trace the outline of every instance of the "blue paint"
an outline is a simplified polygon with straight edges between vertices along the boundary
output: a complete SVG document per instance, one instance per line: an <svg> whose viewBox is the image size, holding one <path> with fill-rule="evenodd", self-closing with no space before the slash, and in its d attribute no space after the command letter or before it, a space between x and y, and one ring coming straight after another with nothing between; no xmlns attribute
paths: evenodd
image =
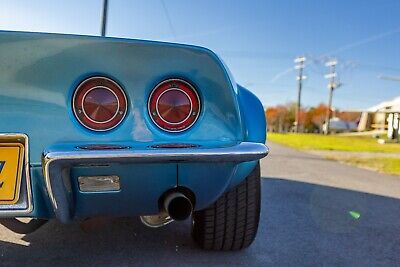
<svg viewBox="0 0 400 267"><path fill-rule="evenodd" d="M229 185L232 175L235 169L235 164L231 163L188 163L184 164L179 164L179 177L178 175L179 186L187 187L192 190L196 197L196 202L195 209L200 210L207 207L217 200L219 196L223 194Z"/></svg>
<svg viewBox="0 0 400 267"><path fill-rule="evenodd" d="M48 34L0 32L0 51L8 51L0 54L0 117L2 121L12 118L12 124L0 124L0 132L25 132L31 139L30 161L32 165L40 163L41 153L46 147L62 142L88 141L92 142L133 141L137 143L163 141L175 142L182 140L204 143L211 141L218 141L222 144L230 145L243 139L239 109L236 100L236 92L223 66L214 53L204 48L146 41ZM100 74L115 78L124 89L129 100L129 111L123 123L113 131L98 133L87 130L78 123L71 110L71 100L74 88L86 77ZM202 112L196 125L183 133L168 134L154 126L147 112L147 99L154 86L167 77L179 77L191 81L199 91L202 101Z"/></svg>
<svg viewBox="0 0 400 267"><path fill-rule="evenodd" d="M43 176L42 167L31 167L31 172L30 170L32 187L33 201L33 210L29 217L48 218L53 218L54 216L45 186Z"/></svg>
<svg viewBox="0 0 400 267"><path fill-rule="evenodd" d="M71 204L72 213L74 218L82 218L102 215L129 216L135 216L143 214L157 214L159 211L159 197L166 191L176 186L176 173L177 171L176 164L171 163L169 164L144 164L114 165L102 167L76 167L71 170L72 198ZM115 175L120 176L121 190L116 192L96 193L91 192L89 193L79 191L78 180L78 176L95 176L97 175Z"/></svg>
<svg viewBox="0 0 400 267"><path fill-rule="evenodd" d="M239 85L238 84L239 92L238 96L239 102L241 115L243 119L244 123L245 133L244 139L245 141L261 143L265 143L266 139L266 120L263 106L259 100L255 95L245 88Z"/></svg>

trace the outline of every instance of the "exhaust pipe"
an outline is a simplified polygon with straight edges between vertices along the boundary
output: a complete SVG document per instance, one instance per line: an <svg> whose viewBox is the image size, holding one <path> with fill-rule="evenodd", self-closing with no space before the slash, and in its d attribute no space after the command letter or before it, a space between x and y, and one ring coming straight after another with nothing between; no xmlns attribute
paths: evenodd
<svg viewBox="0 0 400 267"><path fill-rule="evenodd" d="M188 197L183 193L180 192L175 189L175 191L170 191L165 194L160 200L160 208L161 210L159 214L155 215L141 216L140 218L143 224L147 226L152 228L156 228L164 226L174 221L182 221L188 218L192 214L193 210L193 203L192 198Z"/></svg>
<svg viewBox="0 0 400 267"><path fill-rule="evenodd" d="M163 208L172 219L176 221L182 221L187 219L192 214L193 210L193 205L191 200L181 192L172 192L165 197L164 202Z"/></svg>

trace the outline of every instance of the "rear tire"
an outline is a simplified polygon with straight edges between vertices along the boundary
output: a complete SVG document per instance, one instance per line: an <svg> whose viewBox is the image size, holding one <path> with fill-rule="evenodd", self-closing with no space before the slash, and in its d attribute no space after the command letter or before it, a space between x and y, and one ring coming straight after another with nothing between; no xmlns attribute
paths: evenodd
<svg viewBox="0 0 400 267"><path fill-rule="evenodd" d="M209 250L223 250L227 251L234 250L239 250L248 247L255 239L259 223L261 194L260 189L260 167L258 163L254 170L246 178L246 179L237 186L224 194L213 204L209 207L200 211L194 212L193 219L193 226L192 233L194 240L198 243L201 248Z"/></svg>

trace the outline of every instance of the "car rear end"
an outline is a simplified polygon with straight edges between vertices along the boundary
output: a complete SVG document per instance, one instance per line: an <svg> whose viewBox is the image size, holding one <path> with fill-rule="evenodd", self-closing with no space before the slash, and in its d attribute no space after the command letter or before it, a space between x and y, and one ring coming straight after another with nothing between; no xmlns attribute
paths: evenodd
<svg viewBox="0 0 400 267"><path fill-rule="evenodd" d="M186 198L195 211L203 210L211 205L224 193L238 185L256 168L258 160L268 153L265 144L265 121L262 106L251 93L235 84L227 69L216 55L207 49L184 45L134 40L66 35L0 32L0 144L0 183L0 218L29 217L47 219L56 218L62 222L99 216L147 216L158 215L166 210L165 201L171 195Z"/></svg>

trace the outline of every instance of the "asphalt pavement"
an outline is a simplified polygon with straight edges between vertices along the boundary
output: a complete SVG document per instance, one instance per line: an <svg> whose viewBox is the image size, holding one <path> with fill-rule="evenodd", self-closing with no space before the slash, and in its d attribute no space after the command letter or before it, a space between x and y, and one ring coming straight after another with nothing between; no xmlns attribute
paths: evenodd
<svg viewBox="0 0 400 267"><path fill-rule="evenodd" d="M400 177L385 175L323 159L317 155L308 154L270 143L271 154L262 161L262 212L258 235L252 246L245 250L234 252L212 252L200 250L190 238L190 222L174 223L160 229L151 229L142 225L138 218L117 219L101 230L89 233L82 232L78 223L63 225L55 221L49 223L36 232L27 236L14 234L0 225L0 266L82 266L241 266L337 266L400 266Z"/></svg>

